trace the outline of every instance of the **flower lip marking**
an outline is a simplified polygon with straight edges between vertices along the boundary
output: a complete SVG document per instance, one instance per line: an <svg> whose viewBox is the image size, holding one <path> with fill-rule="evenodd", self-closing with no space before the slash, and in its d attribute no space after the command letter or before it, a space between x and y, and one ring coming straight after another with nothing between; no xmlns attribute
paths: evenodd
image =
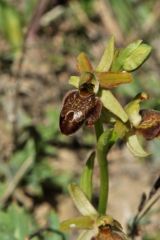
<svg viewBox="0 0 160 240"><path fill-rule="evenodd" d="M102 106L101 102L98 97L95 96L95 94L85 89L80 89L82 90L77 90L69 91L64 98L62 108L60 115L60 129L63 134L68 135L73 133L77 131L83 124L86 120L86 125L90 127L97 121L100 115Z"/></svg>
<svg viewBox="0 0 160 240"><path fill-rule="evenodd" d="M143 137L147 140L151 140L155 138L159 138L160 136L160 111L158 111L150 109L142 109L140 112L140 114L142 118L141 122L138 126L137 128L137 132L143 135Z"/></svg>

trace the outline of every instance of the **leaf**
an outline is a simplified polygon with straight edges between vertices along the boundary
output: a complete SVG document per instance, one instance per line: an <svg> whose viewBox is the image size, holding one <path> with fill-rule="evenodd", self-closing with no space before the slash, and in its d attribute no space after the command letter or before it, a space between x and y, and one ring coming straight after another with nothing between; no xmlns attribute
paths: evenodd
<svg viewBox="0 0 160 240"><path fill-rule="evenodd" d="M111 72L104 72L100 73L96 72L95 75L99 81L100 87L106 89L110 89L117 86L121 84L124 84L132 82L133 78L132 80L132 75L130 73L124 72L119 72L115 73Z"/></svg>
<svg viewBox="0 0 160 240"><path fill-rule="evenodd" d="M115 59L112 66L111 70L115 72L119 71L122 67L124 63L125 59L129 57L136 48L137 50L137 48L142 42L142 40L138 40L134 42L129 44L126 48L120 50L118 55Z"/></svg>
<svg viewBox="0 0 160 240"><path fill-rule="evenodd" d="M14 228L13 237L14 235L15 239L25 239L26 237L29 233L29 219L27 215L26 214L23 209L15 205L13 205L9 207L8 212L9 215L12 220L12 224L13 224Z"/></svg>
<svg viewBox="0 0 160 240"><path fill-rule="evenodd" d="M150 53L152 48L149 45L145 44L141 44L136 50L132 52L132 53L129 57L125 59L123 66L124 70L128 71L132 71L138 68L146 59Z"/></svg>
<svg viewBox="0 0 160 240"><path fill-rule="evenodd" d="M88 161L87 159L86 165L83 170L80 181L80 187L84 193L85 193L89 200L91 200L92 194L92 179L94 166L95 152L92 152L89 156Z"/></svg>
<svg viewBox="0 0 160 240"><path fill-rule="evenodd" d="M77 58L77 66L80 73L87 72L92 72L93 70L92 66L86 54L82 52L82 54L81 52Z"/></svg>
<svg viewBox="0 0 160 240"><path fill-rule="evenodd" d="M127 144L128 149L132 152L134 156L141 157L146 157L150 154L148 153L144 150L140 144L136 135L132 135L128 137Z"/></svg>
<svg viewBox="0 0 160 240"><path fill-rule="evenodd" d="M76 76L71 76L69 79L69 84L77 88L79 87L80 79L80 77Z"/></svg>
<svg viewBox="0 0 160 240"><path fill-rule="evenodd" d="M12 6L1 0L0 3L0 29L10 44L15 54L19 52L22 46L23 41L23 37L22 26L20 15L16 9Z"/></svg>
<svg viewBox="0 0 160 240"><path fill-rule="evenodd" d="M88 199L78 185L74 184L70 184L69 187L69 191L73 201L74 201L74 203L79 211L83 216L94 216L98 214L96 210L89 201Z"/></svg>
<svg viewBox="0 0 160 240"><path fill-rule="evenodd" d="M66 220L61 223L60 224L60 230L63 231L68 231L74 228L79 229L92 229L94 226L96 219L94 220L89 216L81 216L79 217L73 218Z"/></svg>
<svg viewBox="0 0 160 240"><path fill-rule="evenodd" d="M126 113L123 108L114 96L109 90L102 90L101 94L100 99L102 102L104 107L107 109L119 118L124 122L127 122L128 121L128 117Z"/></svg>
<svg viewBox="0 0 160 240"><path fill-rule="evenodd" d="M37 126L37 130L41 137L42 141L48 141L56 137L57 137L57 135L59 131L59 111L58 109L48 108L46 111L46 124L44 125L45 124L40 124Z"/></svg>
<svg viewBox="0 0 160 240"><path fill-rule="evenodd" d="M57 213L52 210L49 215L49 221L48 226L49 224L50 228L55 230L56 231L52 233L54 234L49 233L49 232L45 234L45 239L50 240L66 240L68 239L66 235L67 234L62 233L60 230L60 225Z"/></svg>
<svg viewBox="0 0 160 240"><path fill-rule="evenodd" d="M25 212L23 208L16 205L17 204L11 204L8 209L4 211L1 210L0 213L0 239L3 240L10 240L10 239L14 240L25 239L29 234L29 230L31 219L29 219L29 217Z"/></svg>
<svg viewBox="0 0 160 240"><path fill-rule="evenodd" d="M52 210L49 215L49 224L51 227L52 228L58 229L60 225L58 217L56 213L57 212L55 212Z"/></svg>
<svg viewBox="0 0 160 240"><path fill-rule="evenodd" d="M20 150L16 152L15 153L12 157L9 164L13 174L15 174L25 161L27 159L30 157L33 159L35 158L35 153L36 155L35 148L35 144L33 140L31 138L26 145L25 146L25 147Z"/></svg>
<svg viewBox="0 0 160 240"><path fill-rule="evenodd" d="M28 182L34 185L34 184L37 185L43 182L48 179L49 180L52 182L53 180L54 182L54 172L50 165L49 165L47 161L44 160L44 161L39 162L39 164L36 164L33 169L28 178Z"/></svg>
<svg viewBox="0 0 160 240"><path fill-rule="evenodd" d="M114 54L114 37L112 36L109 40L107 44L104 52L101 58L100 62L97 67L96 70L98 72L110 71L109 70L110 68L113 60Z"/></svg>

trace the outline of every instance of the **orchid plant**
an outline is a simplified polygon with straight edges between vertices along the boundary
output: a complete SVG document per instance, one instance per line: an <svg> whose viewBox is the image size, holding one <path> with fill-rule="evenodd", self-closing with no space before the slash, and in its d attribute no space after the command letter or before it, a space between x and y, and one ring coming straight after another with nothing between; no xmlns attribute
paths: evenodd
<svg viewBox="0 0 160 240"><path fill-rule="evenodd" d="M77 67L79 75L70 77L69 82L75 89L67 93L63 101L60 117L60 128L62 133L66 135L72 134L77 131L85 124L89 127L95 126L95 133L97 141L96 150L91 153L82 172L79 185L74 184L70 184L69 191L74 203L81 214L79 217L67 220L61 223L61 230L64 231L74 228L85 230L78 236L78 240L122 240L127 238L122 229L120 223L111 216L107 215L107 210L109 187L109 180L107 155L113 145L120 139L124 139L130 151L136 156L141 157L145 157L149 154L142 147L138 139L138 134L142 135L145 139L149 140L160 136L160 112L153 110L144 110L140 107L141 102L148 99L148 94L143 92L138 94L133 100L123 107L110 90L120 85L131 83L133 80L132 72L141 66L148 57L151 51L151 47L140 40L134 42L130 44L125 48L121 49L116 49L114 41L114 37L111 37L108 42L103 54L97 67L94 68L85 53L80 53L77 59ZM100 179L98 206L95 208L91 202L93 194L93 185L92 181L95 157L99 163ZM107 129L105 123L109 123Z"/></svg>

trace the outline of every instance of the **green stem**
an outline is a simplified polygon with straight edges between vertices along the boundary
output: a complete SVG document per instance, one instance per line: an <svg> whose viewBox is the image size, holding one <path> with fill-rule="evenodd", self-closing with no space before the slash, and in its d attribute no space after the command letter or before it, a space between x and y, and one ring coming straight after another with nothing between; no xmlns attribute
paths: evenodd
<svg viewBox="0 0 160 240"><path fill-rule="evenodd" d="M98 140L97 147L97 157L99 165L100 175L100 186L99 201L98 212L101 214L105 214L106 212L108 200L109 184L109 183L108 162L106 158L106 156L108 153L110 149L116 141L117 139L117 135L112 131L114 130L107 130L103 133L102 133ZM98 128L97 130L98 132L99 134ZM96 125L95 128L97 127Z"/></svg>
<svg viewBox="0 0 160 240"><path fill-rule="evenodd" d="M103 129L103 125L101 119L98 119L95 124L95 131L97 140L97 142L99 138L104 131Z"/></svg>

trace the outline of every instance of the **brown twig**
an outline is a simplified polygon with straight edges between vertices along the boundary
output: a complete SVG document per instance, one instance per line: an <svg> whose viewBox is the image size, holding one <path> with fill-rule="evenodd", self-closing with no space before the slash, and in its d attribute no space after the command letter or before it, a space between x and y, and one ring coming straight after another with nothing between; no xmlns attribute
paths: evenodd
<svg viewBox="0 0 160 240"><path fill-rule="evenodd" d="M24 176L25 174L29 169L33 163L33 158L31 157L29 157L22 165L17 172L13 178L12 181L10 181L7 187L5 192L0 200L0 202L1 208L3 206L10 196L11 196L18 184Z"/></svg>
<svg viewBox="0 0 160 240"><path fill-rule="evenodd" d="M117 43L121 45L123 42L124 44L124 36L116 19L115 20L115 15L114 17L113 12L110 4L109 1L100 0L95 2L95 9L99 15L104 26L109 35L113 35L113 32Z"/></svg>

